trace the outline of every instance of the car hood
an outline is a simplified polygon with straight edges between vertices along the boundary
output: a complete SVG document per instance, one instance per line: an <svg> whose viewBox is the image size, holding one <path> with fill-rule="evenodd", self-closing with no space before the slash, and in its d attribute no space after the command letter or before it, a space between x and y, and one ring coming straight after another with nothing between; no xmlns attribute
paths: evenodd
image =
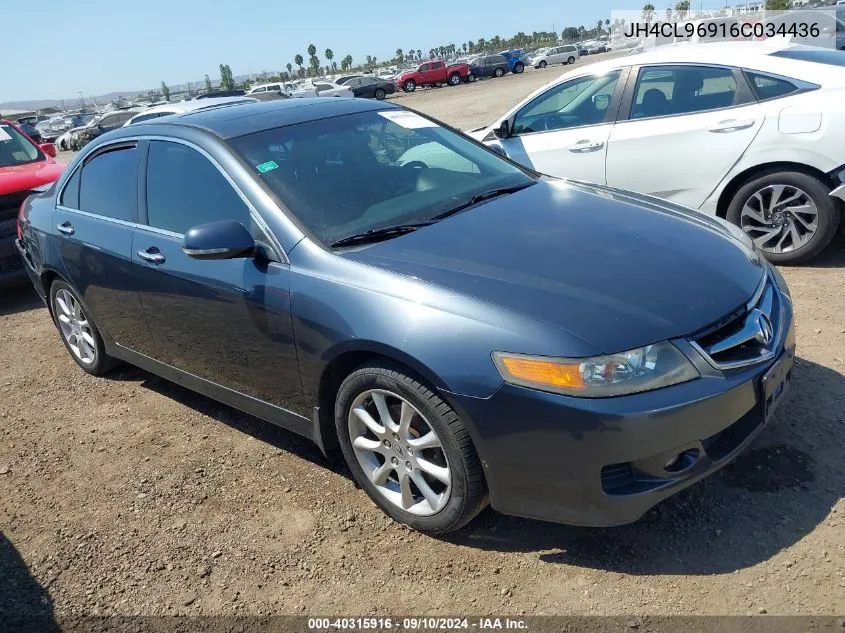
<svg viewBox="0 0 845 633"><path fill-rule="evenodd" d="M527 189L483 203L453 217L398 238L343 252L344 257L436 284L556 326L607 354L688 335L712 324L748 301L759 285L764 268L759 256L720 221L664 201L603 187L560 181L541 181Z"/></svg>
<svg viewBox="0 0 845 633"><path fill-rule="evenodd" d="M6 195L35 188L41 185L51 183L58 179L64 169L64 165L51 159L37 161L29 164L7 167L0 167L0 195Z"/></svg>

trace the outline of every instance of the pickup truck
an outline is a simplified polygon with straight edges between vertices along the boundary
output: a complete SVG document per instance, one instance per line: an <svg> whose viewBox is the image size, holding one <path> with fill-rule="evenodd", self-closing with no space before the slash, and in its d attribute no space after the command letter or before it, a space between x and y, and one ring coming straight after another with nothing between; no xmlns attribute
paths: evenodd
<svg viewBox="0 0 845 633"><path fill-rule="evenodd" d="M470 80L470 70L467 64L448 65L442 60L431 60L420 64L417 68L403 72L396 77L395 82L396 86L406 92L413 92L417 87L426 85L437 86L445 83L452 86L456 86L462 82Z"/></svg>

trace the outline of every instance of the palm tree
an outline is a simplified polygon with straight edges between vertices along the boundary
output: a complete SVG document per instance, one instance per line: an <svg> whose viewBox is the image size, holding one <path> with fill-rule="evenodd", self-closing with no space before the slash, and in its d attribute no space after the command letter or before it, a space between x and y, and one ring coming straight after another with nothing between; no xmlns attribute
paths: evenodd
<svg viewBox="0 0 845 633"><path fill-rule="evenodd" d="M333 65L332 60L334 57L334 53L332 49L328 48L325 51L325 56L329 62L329 64L327 64L326 72L328 72L328 67L330 66L334 67L334 63Z"/></svg>
<svg viewBox="0 0 845 633"><path fill-rule="evenodd" d="M300 77L303 75L304 71L303 66L304 60L302 55L301 54L297 54L294 59L295 64L299 67L298 73Z"/></svg>
<svg viewBox="0 0 845 633"><path fill-rule="evenodd" d="M465 42L466 43L463 43L462 47L464 54L466 54L468 49L469 44Z"/></svg>
<svg viewBox="0 0 845 633"><path fill-rule="evenodd" d="M598 34L601 34L602 32L602 28L603 22L600 18L597 22L597 30Z"/></svg>
<svg viewBox="0 0 845 633"><path fill-rule="evenodd" d="M286 67L288 71L288 74L291 74L292 72L292 64L287 62Z"/></svg>
<svg viewBox="0 0 845 633"><path fill-rule="evenodd" d="M606 19L605 22L605 26L606 26L608 31L610 31L610 23L611 25L610 19Z"/></svg>
<svg viewBox="0 0 845 633"><path fill-rule="evenodd" d="M398 48L396 51L396 62L401 65L404 61L404 54L402 49Z"/></svg>
<svg viewBox="0 0 845 633"><path fill-rule="evenodd" d="M416 58L418 61L422 59L422 51L419 49L417 49L416 52Z"/></svg>
<svg viewBox="0 0 845 633"><path fill-rule="evenodd" d="M651 23L655 9L654 4L648 3L643 6L642 15L642 19L646 22Z"/></svg>

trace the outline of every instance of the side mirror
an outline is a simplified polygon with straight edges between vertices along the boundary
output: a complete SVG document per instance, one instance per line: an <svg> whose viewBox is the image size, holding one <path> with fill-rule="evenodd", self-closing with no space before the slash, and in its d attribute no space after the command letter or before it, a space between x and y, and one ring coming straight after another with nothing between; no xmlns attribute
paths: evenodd
<svg viewBox="0 0 845 633"><path fill-rule="evenodd" d="M501 140L508 138L510 131L510 126L507 119L502 121L498 127L494 128L493 133L496 138Z"/></svg>
<svg viewBox="0 0 845 633"><path fill-rule="evenodd" d="M254 239L247 229L240 223L234 220L224 220L204 224L193 227L185 233L182 243L182 251L190 257L197 259L231 259L252 257L256 251L256 244Z"/></svg>
<svg viewBox="0 0 845 633"><path fill-rule="evenodd" d="M43 143L38 145L39 149L45 154L53 158L55 158L57 154L55 146L53 143Z"/></svg>
<svg viewBox="0 0 845 633"><path fill-rule="evenodd" d="M501 145L497 143L494 143L487 146L490 147L488 148L504 157L508 157L504 149Z"/></svg>

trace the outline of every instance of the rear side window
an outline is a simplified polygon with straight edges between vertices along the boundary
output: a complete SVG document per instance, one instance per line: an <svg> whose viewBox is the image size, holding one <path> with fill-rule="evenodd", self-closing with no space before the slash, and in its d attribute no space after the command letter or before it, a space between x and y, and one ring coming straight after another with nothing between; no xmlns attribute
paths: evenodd
<svg viewBox="0 0 845 633"><path fill-rule="evenodd" d="M746 75L757 99L764 100L780 97L800 90L795 84L785 79L768 75L755 73L756 72L746 71Z"/></svg>
<svg viewBox="0 0 845 633"><path fill-rule="evenodd" d="M82 168L79 186L79 210L115 219L131 222L136 221L138 179L137 178L138 151L136 147L124 147L99 154L85 163Z"/></svg>
<svg viewBox="0 0 845 633"><path fill-rule="evenodd" d="M228 181L210 160L194 149L179 143L163 141L151 141L149 145L146 187L148 224L153 227L183 234L193 226L226 219L233 219L240 222L247 228L251 229L249 209Z"/></svg>
<svg viewBox="0 0 845 633"><path fill-rule="evenodd" d="M68 181L61 195L60 205L72 209L79 209L79 187L80 183L81 169L77 169Z"/></svg>

